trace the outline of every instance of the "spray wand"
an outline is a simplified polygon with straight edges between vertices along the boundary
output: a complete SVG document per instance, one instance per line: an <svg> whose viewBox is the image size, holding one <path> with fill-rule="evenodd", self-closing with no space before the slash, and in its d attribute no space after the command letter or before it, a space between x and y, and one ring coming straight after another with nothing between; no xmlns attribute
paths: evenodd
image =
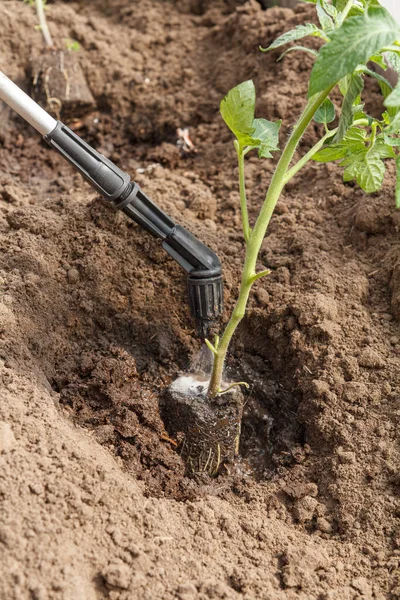
<svg viewBox="0 0 400 600"><path fill-rule="evenodd" d="M131 178L111 161L99 153L61 122L57 121L0 71L0 99L5 102L39 132L50 147L54 148L70 163L75 167L92 187L106 199L115 210L120 210L154 236L162 241L162 248L189 274L187 279L190 311L195 319L199 333L202 337L206 337L211 325L222 314L223 304L223 282L221 264L216 254L186 229L177 224L154 203L149 198Z"/></svg>

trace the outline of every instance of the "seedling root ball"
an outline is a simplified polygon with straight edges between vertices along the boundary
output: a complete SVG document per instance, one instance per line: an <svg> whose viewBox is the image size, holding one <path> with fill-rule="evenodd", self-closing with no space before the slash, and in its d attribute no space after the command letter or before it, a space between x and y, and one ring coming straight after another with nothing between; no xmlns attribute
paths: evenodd
<svg viewBox="0 0 400 600"><path fill-rule="evenodd" d="M240 432L243 409L243 395L238 386L223 394L211 399L207 394L209 380L200 380L194 376L181 376L167 389L161 403L161 412L169 434L179 442L179 450L186 466L187 475L203 473L213 476L224 471L224 466L233 462L238 453Z"/></svg>

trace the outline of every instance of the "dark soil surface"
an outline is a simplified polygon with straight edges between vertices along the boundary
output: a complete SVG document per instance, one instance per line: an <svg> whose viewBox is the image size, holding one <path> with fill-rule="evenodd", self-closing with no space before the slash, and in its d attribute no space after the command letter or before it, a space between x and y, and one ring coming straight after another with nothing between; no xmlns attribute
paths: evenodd
<svg viewBox="0 0 400 600"><path fill-rule="evenodd" d="M400 412L400 216L394 209L394 170L391 164L381 193L368 196L351 184L343 184L338 166L310 164L287 187L274 216L260 256L259 268L271 268L271 275L256 284L247 316L236 336L228 362L230 377L248 381L241 447L241 462L236 472L201 481L185 478L183 463L161 420L158 403L166 385L191 365L201 347L188 311L185 275L144 231L103 204L77 174L13 113L0 104L0 598L10 600L253 599L268 600L394 600L400 598L399 416ZM155 202L219 253L226 278L226 319L236 297L243 255L236 165L231 138L218 113L219 102L231 86L253 77L258 93L257 116L283 120L282 144L303 107L312 56L292 53L276 64L278 54L262 55L257 46L265 46L281 32L313 18L313 6L263 11L257 2L170 0L63 2L49 2L49 27L61 48L67 39L78 40L80 64L96 103L95 111L66 116L67 123L90 143L130 173ZM0 69L29 91L30 62L44 49L33 8L17 0L1 1ZM247 166L251 220L257 215L275 164L249 156ZM188 127L195 151L186 152L179 147L177 129ZM305 135L299 153L305 153L321 133L315 124ZM379 99L371 85L366 100L373 106Z"/></svg>

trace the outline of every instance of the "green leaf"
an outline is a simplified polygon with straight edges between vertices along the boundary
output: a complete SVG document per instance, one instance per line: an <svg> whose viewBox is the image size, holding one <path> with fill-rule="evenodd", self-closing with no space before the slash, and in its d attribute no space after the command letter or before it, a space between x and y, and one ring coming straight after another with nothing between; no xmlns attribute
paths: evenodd
<svg viewBox="0 0 400 600"><path fill-rule="evenodd" d="M336 19L338 12L334 5L327 2L327 0L321 0L321 3L322 7L326 13L334 19Z"/></svg>
<svg viewBox="0 0 400 600"><path fill-rule="evenodd" d="M326 124L330 123L335 120L335 108L333 104L329 98L326 98L314 115L314 120L318 123Z"/></svg>
<svg viewBox="0 0 400 600"><path fill-rule="evenodd" d="M353 75L349 76L347 83L347 90L343 102L341 115L339 121L337 133L334 140L337 143L342 141L346 133L353 123L354 115L353 107L355 103L359 105L359 97L364 85L363 77L355 72Z"/></svg>
<svg viewBox="0 0 400 600"><path fill-rule="evenodd" d="M364 146L354 153L349 154L339 165L345 167L344 176L344 181L349 181L355 179L360 187L367 193L373 193L381 189L385 172L385 165L382 159L394 156L393 150L387 147L383 142L378 141L371 147Z"/></svg>
<svg viewBox="0 0 400 600"><path fill-rule="evenodd" d="M255 119L254 116L256 96L255 87L253 81L249 80L242 83L230 90L221 102L220 109L221 114L226 124L236 137L242 151L245 147L259 150L259 156L263 158L272 157L271 152L278 150L278 138L281 121L275 123L262 119Z"/></svg>
<svg viewBox="0 0 400 600"><path fill-rule="evenodd" d="M398 155L396 159L396 186L395 190L396 194L396 208L400 210L400 155Z"/></svg>
<svg viewBox="0 0 400 600"><path fill-rule="evenodd" d="M390 120L389 126L385 131L389 134L396 134L400 132L400 111L398 111L396 115L393 117L387 113L386 112L383 116L387 115Z"/></svg>
<svg viewBox="0 0 400 600"><path fill-rule="evenodd" d="M384 134L384 140L387 145L394 147L400 147L400 138L396 137L398 138L391 137L385 133Z"/></svg>
<svg viewBox="0 0 400 600"><path fill-rule="evenodd" d="M388 158L391 159L396 158L396 155L391 144L387 144L382 133L376 139L374 147L376 151L380 156L380 158L384 159Z"/></svg>
<svg viewBox="0 0 400 600"><path fill-rule="evenodd" d="M252 80L248 80L231 89L221 102L220 106L220 110L222 117L226 124L236 137L242 147L246 145L252 134L254 129L253 123L254 119L255 104L256 98L255 86Z"/></svg>
<svg viewBox="0 0 400 600"><path fill-rule="evenodd" d="M344 139L339 143L329 145L324 148L313 156L313 160L317 162L331 162L345 157L349 154L358 152L365 147L366 137L366 131L357 127L352 127L347 133Z"/></svg>
<svg viewBox="0 0 400 600"><path fill-rule="evenodd" d="M390 105L386 105L386 99L393 93L393 89L388 80L382 78L378 80L379 86L381 90L382 95L384 99L384 105L387 106L387 113L392 120L397 114L400 107Z"/></svg>
<svg viewBox="0 0 400 600"><path fill-rule="evenodd" d="M367 115L364 111L365 104L358 104L357 105L353 105L353 116L354 120L365 119L370 121L370 124L372 124L372 118Z"/></svg>
<svg viewBox="0 0 400 600"><path fill-rule="evenodd" d="M378 54L370 57L370 62L372 62L376 64L381 67L381 69L385 71L387 69L387 65L385 61L383 56L379 54Z"/></svg>
<svg viewBox="0 0 400 600"><path fill-rule="evenodd" d="M400 107L400 83L397 84L397 85L386 98L383 104L387 107Z"/></svg>
<svg viewBox="0 0 400 600"><path fill-rule="evenodd" d="M271 152L279 150L278 143L279 145L279 131L282 121L274 122L267 121L266 119L254 119L253 124L254 130L252 136L252 143L248 144L250 146L259 150L258 154L259 158L268 158L272 157Z"/></svg>
<svg viewBox="0 0 400 600"><path fill-rule="evenodd" d="M317 0L316 7L318 18L322 28L325 31L329 31L333 29L334 27L334 23L332 19L327 13L324 9L321 0Z"/></svg>
<svg viewBox="0 0 400 600"><path fill-rule="evenodd" d="M365 151L350 156L340 165L346 167L344 172L343 179L346 182L353 180L356 180L359 186L367 193L372 193L380 190L381 189L385 172L385 166L380 157L371 152Z"/></svg>
<svg viewBox="0 0 400 600"><path fill-rule="evenodd" d="M399 52L400 54L400 47L398 52L389 52L385 53L385 55L389 63L395 71L399 74L400 74L400 57Z"/></svg>
<svg viewBox="0 0 400 600"><path fill-rule="evenodd" d="M331 40L322 47L311 74L309 93L310 97L334 84L351 72L360 64L365 64L371 56L375 54L385 46L395 41L399 34L399 27L395 21L384 8L372 10L368 15L349 18L337 29L330 33Z"/></svg>
<svg viewBox="0 0 400 600"><path fill-rule="evenodd" d="M339 89L342 95L345 96L348 90L349 84L351 77L351 75L347 75L339 81L338 84Z"/></svg>
<svg viewBox="0 0 400 600"><path fill-rule="evenodd" d="M312 160L323 163L332 162L343 158L346 156L347 152L345 148L338 145L333 146L328 146L320 151L313 155Z"/></svg>
<svg viewBox="0 0 400 600"><path fill-rule="evenodd" d="M346 6L347 2L347 0L333 0L332 4L334 5L338 12L339 12L343 11Z"/></svg>
<svg viewBox="0 0 400 600"><path fill-rule="evenodd" d="M259 47L262 52L267 52L274 49L286 44L292 41L298 40L310 35L313 36L321 36L322 32L312 23L306 23L308 24L300 25L296 26L295 29L289 31L283 34L276 39L271 45L266 48Z"/></svg>

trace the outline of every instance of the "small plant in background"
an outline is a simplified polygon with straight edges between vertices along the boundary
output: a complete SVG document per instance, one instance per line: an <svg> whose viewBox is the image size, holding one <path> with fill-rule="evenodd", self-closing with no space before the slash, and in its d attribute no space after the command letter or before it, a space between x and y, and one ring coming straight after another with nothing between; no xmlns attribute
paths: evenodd
<svg viewBox="0 0 400 600"><path fill-rule="evenodd" d="M39 22L38 28L42 33L45 42L47 47L51 48L54 46L51 34L48 27L45 12L45 8L48 0L24 0L25 3L31 6L36 6L36 9Z"/></svg>
<svg viewBox="0 0 400 600"><path fill-rule="evenodd" d="M79 51L81 47L79 42L75 40L68 38L64 40L66 49L73 52L77 52Z"/></svg>
<svg viewBox="0 0 400 600"><path fill-rule="evenodd" d="M23 0L28 6L36 7L39 24L36 28L41 31L45 44L43 51L31 60L32 95L37 102L58 119L67 117L76 118L94 109L95 101L87 82L80 63L79 51L81 47L78 41L68 38L54 42L46 19L47 0Z"/></svg>
<svg viewBox="0 0 400 600"><path fill-rule="evenodd" d="M344 182L355 180L366 193L376 192L381 189L385 173L385 159L395 160L397 167L396 204L400 209L400 85L393 88L386 78L369 68L371 62L386 70L388 61L400 74L400 28L394 17L400 17L398 3L390 0L331 0L307 0L315 4L320 26L308 23L282 35L263 51L267 52L310 36L317 37L324 43L318 52L304 46L291 47L285 53L298 50L311 53L315 58L308 89L308 101L283 150L271 181L258 217L253 225L249 223L245 183L245 156L256 149L260 158L270 158L278 149L278 136L281 122L271 122L255 116L256 95L253 81L245 81L231 90L221 102L221 115L235 137L234 145L238 158L240 201L246 253L238 299L230 319L221 337L217 337L214 344L206 341L213 354L213 367L208 392L210 399L220 394L224 364L228 348L237 327L244 316L251 287L259 279L268 275L269 271L256 272L257 258L273 212L285 186L309 161L324 162L338 161L344 172ZM376 77L384 98L385 109L379 120L366 113L362 99L365 76ZM291 163L302 136L313 119L324 126L324 135L296 164ZM342 97L337 126L330 129L337 116L335 106L328 97L337 85ZM392 11L392 15L383 5Z"/></svg>

